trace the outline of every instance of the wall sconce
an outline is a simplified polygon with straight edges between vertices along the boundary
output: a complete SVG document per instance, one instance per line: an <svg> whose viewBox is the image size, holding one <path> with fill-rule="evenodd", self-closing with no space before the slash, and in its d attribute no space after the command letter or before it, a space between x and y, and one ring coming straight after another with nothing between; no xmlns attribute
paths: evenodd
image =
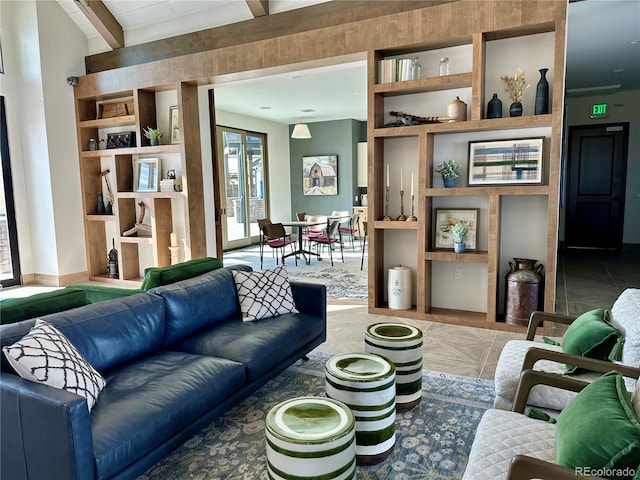
<svg viewBox="0 0 640 480"><path fill-rule="evenodd" d="M293 131L290 138L299 139L307 139L312 138L308 125L303 123L299 123L294 126Z"/></svg>

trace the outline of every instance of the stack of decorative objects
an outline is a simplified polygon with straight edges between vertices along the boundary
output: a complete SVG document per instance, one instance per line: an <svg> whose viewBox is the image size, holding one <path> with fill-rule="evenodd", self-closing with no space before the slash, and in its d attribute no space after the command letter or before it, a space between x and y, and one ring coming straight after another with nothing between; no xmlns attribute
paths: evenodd
<svg viewBox="0 0 640 480"><path fill-rule="evenodd" d="M182 187L180 179L177 180L175 170L172 169L167 172L167 178L161 179L160 184L160 192L180 192L182 189Z"/></svg>

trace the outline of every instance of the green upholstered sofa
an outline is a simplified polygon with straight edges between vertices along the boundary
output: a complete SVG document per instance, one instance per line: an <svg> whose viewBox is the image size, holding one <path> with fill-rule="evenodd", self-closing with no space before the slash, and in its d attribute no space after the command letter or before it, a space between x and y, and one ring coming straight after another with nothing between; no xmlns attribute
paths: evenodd
<svg viewBox="0 0 640 480"><path fill-rule="evenodd" d="M67 310L85 305L127 296L161 286L166 285L197 276L212 270L222 267L222 260L211 257L199 258L164 267L152 267L145 269L145 274L140 289L130 289L94 284L78 284L52 291L19 298L9 298L0 300L0 324L7 324Z"/></svg>

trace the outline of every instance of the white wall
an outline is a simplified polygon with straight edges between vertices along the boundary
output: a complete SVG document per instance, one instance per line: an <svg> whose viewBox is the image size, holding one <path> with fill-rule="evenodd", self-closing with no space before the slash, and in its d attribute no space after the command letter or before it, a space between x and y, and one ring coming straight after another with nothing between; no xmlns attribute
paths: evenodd
<svg viewBox="0 0 640 480"><path fill-rule="evenodd" d="M1 2L6 77L2 84L2 94L6 96L10 147L15 194L19 249L23 274L65 275L85 271L86 267L80 198L80 188L76 141L73 90L66 82L66 76L80 74L84 70L83 59L87 52L86 39L56 2L38 2L25 0L20 2Z"/></svg>
<svg viewBox="0 0 640 480"><path fill-rule="evenodd" d="M628 91L609 94L569 98L565 99L566 107L566 121L568 126L593 125L598 125L623 122L630 122L627 164L627 177L625 201L625 215L623 237L623 244L640 244L640 118L638 112L640 112L640 91ZM589 118L590 106L595 103L607 103L609 114L607 118L593 120ZM564 219L564 208L561 208L561 218ZM563 233L562 229L560 238L564 238Z"/></svg>

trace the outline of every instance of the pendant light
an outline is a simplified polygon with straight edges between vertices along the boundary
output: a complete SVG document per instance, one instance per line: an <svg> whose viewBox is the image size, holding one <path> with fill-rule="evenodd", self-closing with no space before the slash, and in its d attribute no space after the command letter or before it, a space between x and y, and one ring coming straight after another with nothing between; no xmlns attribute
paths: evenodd
<svg viewBox="0 0 640 480"><path fill-rule="evenodd" d="M299 139L307 139L312 138L308 125L303 123L295 124L293 131L290 138Z"/></svg>

